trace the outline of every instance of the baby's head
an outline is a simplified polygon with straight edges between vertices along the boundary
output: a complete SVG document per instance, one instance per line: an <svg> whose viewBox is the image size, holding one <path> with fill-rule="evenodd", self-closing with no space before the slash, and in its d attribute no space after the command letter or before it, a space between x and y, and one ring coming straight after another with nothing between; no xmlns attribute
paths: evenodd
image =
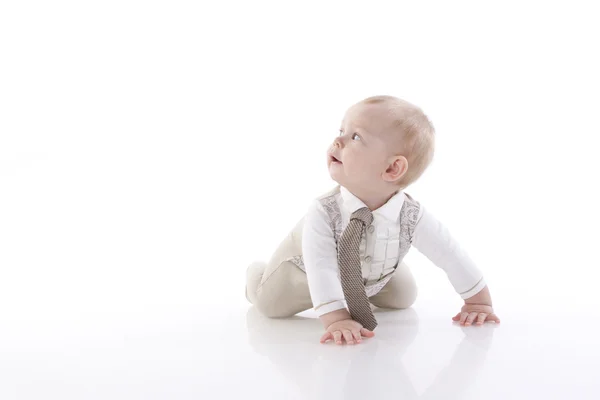
<svg viewBox="0 0 600 400"><path fill-rule="evenodd" d="M354 193L392 193L402 190L417 180L423 173L432 161L434 152L434 127L420 108L404 100L390 96L375 96L362 100L349 108L342 121L340 131L327 153L328 168L332 179Z"/></svg>

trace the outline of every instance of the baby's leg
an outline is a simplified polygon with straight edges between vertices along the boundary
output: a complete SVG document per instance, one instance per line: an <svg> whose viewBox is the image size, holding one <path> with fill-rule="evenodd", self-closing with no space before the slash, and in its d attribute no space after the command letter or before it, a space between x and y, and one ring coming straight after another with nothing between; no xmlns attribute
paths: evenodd
<svg viewBox="0 0 600 400"><path fill-rule="evenodd" d="M410 307L416 299L417 295L417 288L415 280L407 264L403 260L398 266L396 270L393 274L389 282L376 294L368 299L374 305L381 308L404 309Z"/></svg>
<svg viewBox="0 0 600 400"><path fill-rule="evenodd" d="M247 299L256 306L261 313L269 317L288 317L313 307L310 296L306 274L297 266L291 262L285 260L290 257L300 255L303 219L296 226L280 244L268 263L260 262L254 262L247 268L246 295Z"/></svg>

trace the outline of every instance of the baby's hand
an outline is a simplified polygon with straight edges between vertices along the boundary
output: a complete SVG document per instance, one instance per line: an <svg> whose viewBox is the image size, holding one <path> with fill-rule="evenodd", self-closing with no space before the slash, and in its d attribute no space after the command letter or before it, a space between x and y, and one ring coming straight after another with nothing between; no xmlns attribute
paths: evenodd
<svg viewBox="0 0 600 400"><path fill-rule="evenodd" d="M499 319L493 311L492 307L487 305L479 304L465 304L457 315L452 318L455 321L459 321L461 325L470 326L477 317L476 325L482 325L486 321L493 321L497 323L501 323Z"/></svg>
<svg viewBox="0 0 600 400"><path fill-rule="evenodd" d="M365 328L358 322L351 319L347 319L335 322L330 325L325 333L321 338L320 342L325 343L329 340L335 340L336 344L340 345L343 343L342 338L349 344L360 343L362 339L361 335L367 337L373 337L375 333Z"/></svg>

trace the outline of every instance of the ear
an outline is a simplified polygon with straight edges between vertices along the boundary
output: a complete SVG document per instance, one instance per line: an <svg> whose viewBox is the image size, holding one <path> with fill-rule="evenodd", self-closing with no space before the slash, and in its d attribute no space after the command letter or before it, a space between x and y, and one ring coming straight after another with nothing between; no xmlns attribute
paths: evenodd
<svg viewBox="0 0 600 400"><path fill-rule="evenodd" d="M408 169L408 162L406 158L402 156L395 156L390 159L390 163L385 171L382 175L383 179L388 182L392 182L396 181L402 177L406 173Z"/></svg>

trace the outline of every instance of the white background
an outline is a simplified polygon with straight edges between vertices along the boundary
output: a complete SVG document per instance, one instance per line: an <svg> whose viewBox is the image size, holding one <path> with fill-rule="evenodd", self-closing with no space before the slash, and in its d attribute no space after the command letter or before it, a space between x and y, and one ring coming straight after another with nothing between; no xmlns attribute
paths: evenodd
<svg viewBox="0 0 600 400"><path fill-rule="evenodd" d="M218 341L211 320L239 324L233 315L249 308L243 293L246 266L255 259L267 260L313 199L333 187L324 157L347 107L366 96L388 94L403 98L421 107L436 127L437 145L434 162L419 181L406 190L445 223L485 273L499 317L504 321L513 317L525 325L537 320L575 326L583 321L598 326L598 213L599 77L598 38L600 34L594 2L207 2L155 1L51 2L3 1L0 5L0 353L6 361L1 370L14 374L0 388L3 398L28 398L27 360L53 359L50 351L100 343L110 333L123 346L122 321L147 321L130 327L140 333L163 326L164 319L188 309L198 333ZM406 257L419 285L419 317L448 319L460 310L461 301L442 272L415 250ZM228 341L238 339L235 329L228 325ZM114 329L102 331L102 320Z"/></svg>

